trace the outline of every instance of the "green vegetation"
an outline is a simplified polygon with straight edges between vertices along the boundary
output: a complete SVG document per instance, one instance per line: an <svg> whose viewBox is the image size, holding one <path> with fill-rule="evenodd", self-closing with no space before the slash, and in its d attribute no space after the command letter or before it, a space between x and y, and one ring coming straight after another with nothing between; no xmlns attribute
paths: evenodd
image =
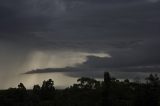
<svg viewBox="0 0 160 106"><path fill-rule="evenodd" d="M107 71L105 74L104 72L104 81L98 81L94 79L89 78L85 78L83 77L77 80L77 84L73 84L72 86L67 88L63 90L56 90L54 87L54 81L51 79L44 81L43 82L42 86L36 85L33 86L33 90L26 90L25 86L21 82L18 86L18 88L11 88L7 90L0 91L0 106L160 106L160 81L158 75L152 75L152 74L148 77L146 79L146 83L143 83L131 82L127 79L123 80L125 81L120 81L114 78L113 79Z"/></svg>

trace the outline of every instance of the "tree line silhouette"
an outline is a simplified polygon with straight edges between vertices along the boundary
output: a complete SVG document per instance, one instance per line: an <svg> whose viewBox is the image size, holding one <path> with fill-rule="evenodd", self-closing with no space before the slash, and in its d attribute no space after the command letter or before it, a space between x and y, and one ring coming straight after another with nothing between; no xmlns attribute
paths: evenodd
<svg viewBox="0 0 160 106"><path fill-rule="evenodd" d="M160 80L157 74L153 75L154 74L150 74L145 80L147 81L144 83L134 82L130 82L130 80L126 79L123 81L119 81L118 79L111 77L109 73L105 71L104 76L104 80L102 81L98 81L94 79L90 78L83 77L77 80L77 84L73 84L73 85L63 90L56 90L54 86L54 81L51 79L44 81L43 82L42 86L36 85L34 85L32 90L27 90L23 84L24 83L20 83L17 88L10 88L6 90L1 90L0 93L0 106L160 106Z"/></svg>

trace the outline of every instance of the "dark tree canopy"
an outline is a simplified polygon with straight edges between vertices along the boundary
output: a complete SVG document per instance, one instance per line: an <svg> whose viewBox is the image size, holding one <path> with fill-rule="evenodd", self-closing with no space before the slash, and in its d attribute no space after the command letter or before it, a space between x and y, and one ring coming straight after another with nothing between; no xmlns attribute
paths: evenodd
<svg viewBox="0 0 160 106"><path fill-rule="evenodd" d="M105 74L104 72L104 81L98 81L94 79L90 78L83 77L78 79L76 84L74 84L70 87L63 90L56 90L54 86L54 81L51 79L44 81L43 82L42 86L36 85L33 86L33 90L27 90L24 85L23 83L19 83L18 88L11 88L7 90L0 91L0 106L160 106L160 81L158 76L156 73L155 75L151 74L146 78L147 82L145 83L141 83L133 82L128 79L123 80L125 81L120 81L114 78L113 79L107 71Z"/></svg>

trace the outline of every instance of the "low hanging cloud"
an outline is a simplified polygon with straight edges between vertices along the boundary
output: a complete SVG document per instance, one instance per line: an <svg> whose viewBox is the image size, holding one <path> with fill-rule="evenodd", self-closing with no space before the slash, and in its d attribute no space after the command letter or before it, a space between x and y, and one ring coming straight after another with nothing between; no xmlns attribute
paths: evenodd
<svg viewBox="0 0 160 106"><path fill-rule="evenodd" d="M118 72L139 72L146 73L144 72L153 73L159 73L160 71L160 55L159 57L160 52L158 49L160 45L158 40L152 39L153 40L143 41L139 41L132 43L130 43L130 47L128 43L124 46L126 44L121 44L123 45L121 48L121 45L115 46L117 48L109 52L112 55L108 57L99 57L95 55L93 55L87 56L87 60L80 64L79 64L74 67L59 68L39 69L30 71L25 73L26 74L48 73L55 73L59 72L66 73L64 74L70 76L75 77L75 76L79 77L85 75L85 76L89 75L88 76L94 75L92 76L99 78L99 74L96 75L95 73L100 73L101 77L103 77L102 74L103 72L108 71L113 73Z"/></svg>

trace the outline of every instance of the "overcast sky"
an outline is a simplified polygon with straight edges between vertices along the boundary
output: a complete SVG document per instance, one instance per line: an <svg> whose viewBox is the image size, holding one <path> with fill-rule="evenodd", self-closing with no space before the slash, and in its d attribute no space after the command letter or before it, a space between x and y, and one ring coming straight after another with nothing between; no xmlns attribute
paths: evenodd
<svg viewBox="0 0 160 106"><path fill-rule="evenodd" d="M101 71L126 72L160 72L160 4L160 0L24 0L26 1L18 0L1 0L0 3L0 73L1 79L12 79L11 76L27 72L28 74L48 73L47 68L53 68L48 72L71 72L64 75L71 77L80 77L83 75L89 75L94 72L94 77L99 79L99 74L95 74ZM45 70L41 70L31 71L37 69L47 69ZM78 73L73 73L77 71L78 69Z"/></svg>

